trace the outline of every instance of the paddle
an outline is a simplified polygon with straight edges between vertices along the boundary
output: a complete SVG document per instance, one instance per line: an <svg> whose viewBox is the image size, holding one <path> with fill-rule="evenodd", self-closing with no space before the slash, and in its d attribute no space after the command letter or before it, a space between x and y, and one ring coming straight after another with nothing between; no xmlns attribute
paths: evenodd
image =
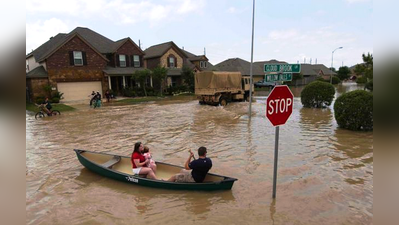
<svg viewBox="0 0 399 225"><path fill-rule="evenodd" d="M193 159L196 160L194 155L190 149L189 152L189 153L193 155Z"/></svg>

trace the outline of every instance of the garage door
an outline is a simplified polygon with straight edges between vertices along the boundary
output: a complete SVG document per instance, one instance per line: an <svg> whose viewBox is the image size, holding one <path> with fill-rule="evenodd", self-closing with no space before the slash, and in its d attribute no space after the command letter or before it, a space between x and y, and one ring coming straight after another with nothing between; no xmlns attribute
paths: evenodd
<svg viewBox="0 0 399 225"><path fill-rule="evenodd" d="M98 91L101 93L102 88L101 87L101 81L96 81L94 82L61 82L57 83L58 91L62 93L64 93L62 101L72 101L87 100L92 91Z"/></svg>

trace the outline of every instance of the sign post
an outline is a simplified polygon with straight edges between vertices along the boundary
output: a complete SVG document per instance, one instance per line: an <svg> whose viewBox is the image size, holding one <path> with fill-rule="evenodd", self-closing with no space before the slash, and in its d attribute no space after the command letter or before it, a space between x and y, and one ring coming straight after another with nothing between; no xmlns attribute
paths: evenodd
<svg viewBox="0 0 399 225"><path fill-rule="evenodd" d="M273 192L272 197L276 198L277 169L278 155L279 128L280 125L284 125L290 116L292 112L293 106L293 95L288 86L284 85L276 85L272 91L269 95L266 101L266 116L272 124L276 127L275 134L275 149L274 162L273 185Z"/></svg>

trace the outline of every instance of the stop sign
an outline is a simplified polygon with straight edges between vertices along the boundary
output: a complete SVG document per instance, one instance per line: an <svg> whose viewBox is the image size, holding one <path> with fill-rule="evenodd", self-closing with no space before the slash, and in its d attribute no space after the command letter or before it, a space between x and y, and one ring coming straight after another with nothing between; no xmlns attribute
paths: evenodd
<svg viewBox="0 0 399 225"><path fill-rule="evenodd" d="M274 126L284 125L292 113L293 105L293 95L287 85L276 85L269 95L266 101L266 116Z"/></svg>

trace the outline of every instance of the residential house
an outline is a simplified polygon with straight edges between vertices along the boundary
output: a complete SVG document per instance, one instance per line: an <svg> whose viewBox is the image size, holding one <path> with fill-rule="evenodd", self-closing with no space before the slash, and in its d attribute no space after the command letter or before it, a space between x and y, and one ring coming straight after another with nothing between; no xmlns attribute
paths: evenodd
<svg viewBox="0 0 399 225"><path fill-rule="evenodd" d="M240 73L244 76L250 77L250 69L251 63L247 61L240 58L232 58L224 61L214 66L218 70L223 71L238 72L242 72ZM253 77L253 82L258 82L256 81L264 80L265 76L264 68L264 64L286 64L286 62L274 60L269 60L271 61L262 61L254 62L253 65L253 69L252 73Z"/></svg>
<svg viewBox="0 0 399 225"><path fill-rule="evenodd" d="M332 76L336 75L336 73L331 71L331 70L324 65L322 64L301 64L301 73L303 77L302 79L297 79L299 80L294 81L293 85L299 86L301 85L305 85L315 80L319 77L321 77L325 79L326 80L330 80L330 76Z"/></svg>
<svg viewBox="0 0 399 225"><path fill-rule="evenodd" d="M207 70L214 70L213 66L205 55L195 55L178 47L173 41L168 42L152 46L146 49L144 58L145 62L146 68L152 69L158 66L168 68L166 83L167 86L178 86L183 84L183 79L181 78L182 68L185 66L191 69L196 72Z"/></svg>
<svg viewBox="0 0 399 225"><path fill-rule="evenodd" d="M98 91L102 93L109 89L116 91L121 90L124 86L135 85L130 78L134 71L143 69L143 59L144 53L129 37L115 42L87 28L78 27L67 34L61 33L55 36L26 56L26 80L28 89L34 99L39 96L46 96L43 86L49 85L53 91L58 91L62 93L65 101L70 101L88 99L88 95L93 91Z"/></svg>

